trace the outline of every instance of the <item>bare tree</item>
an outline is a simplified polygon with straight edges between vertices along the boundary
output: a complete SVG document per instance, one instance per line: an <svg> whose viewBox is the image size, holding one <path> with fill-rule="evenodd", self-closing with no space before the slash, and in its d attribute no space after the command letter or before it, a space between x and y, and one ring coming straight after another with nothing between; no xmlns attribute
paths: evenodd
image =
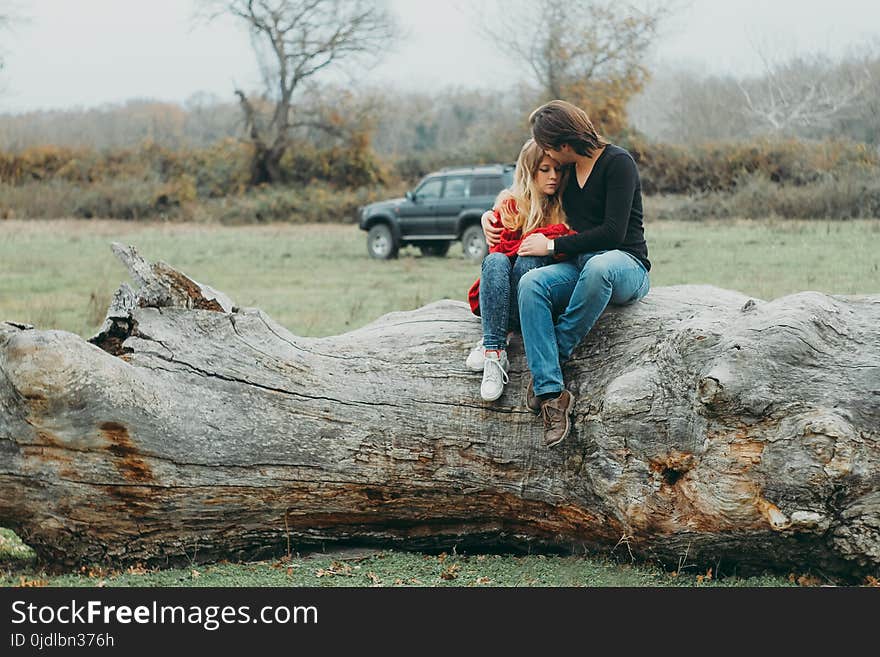
<svg viewBox="0 0 880 657"><path fill-rule="evenodd" d="M653 138L681 143L695 143L716 140L737 140L769 135L818 139L840 136L875 144L880 142L880 50L869 43L853 46L850 55L837 59L822 55L797 54L787 57L762 55L764 70L756 76L712 75L692 69L659 70L643 92L634 97L629 107L631 117L638 129Z"/></svg>
<svg viewBox="0 0 880 657"><path fill-rule="evenodd" d="M643 91L634 97L627 108L633 127L651 138L676 143L697 143L715 140L732 140L750 138L756 131L753 122L746 117L743 110L744 104L738 80L731 75L710 75L691 69L679 68L655 70L652 78Z"/></svg>
<svg viewBox="0 0 880 657"><path fill-rule="evenodd" d="M838 63L823 55L802 55L779 64L772 64L767 56L762 54L765 72L760 78L741 82L739 87L744 99L746 114L767 130L780 133L794 133L825 126L852 110L872 87L876 88L880 82L872 73L867 56L853 57Z"/></svg>
<svg viewBox="0 0 880 657"><path fill-rule="evenodd" d="M836 134L845 134L854 139L876 145L880 149L880 52L876 48L868 59L866 68L872 80L854 107L844 113L831 124L830 129Z"/></svg>
<svg viewBox="0 0 880 657"><path fill-rule="evenodd" d="M484 22L486 31L498 47L526 66L533 75L541 91L542 100L561 98L585 106L595 120L603 124L606 131L614 132L626 123L626 102L642 88L649 76L644 61L657 36L661 21L673 11L669 5L638 8L630 4L605 0L570 2L566 0L547 0L541 4L525 0L496 2L497 11Z"/></svg>
<svg viewBox="0 0 880 657"><path fill-rule="evenodd" d="M290 145L291 131L298 127L314 125L315 121L304 112L297 112L297 94L314 76L339 64L383 52L396 34L395 20L381 0L207 0L206 5L217 16L222 13L229 14L243 21L249 29L266 87L264 96L253 100L241 87L235 91L245 118L247 134L254 148L251 176L251 184L278 182L281 178L280 161Z"/></svg>

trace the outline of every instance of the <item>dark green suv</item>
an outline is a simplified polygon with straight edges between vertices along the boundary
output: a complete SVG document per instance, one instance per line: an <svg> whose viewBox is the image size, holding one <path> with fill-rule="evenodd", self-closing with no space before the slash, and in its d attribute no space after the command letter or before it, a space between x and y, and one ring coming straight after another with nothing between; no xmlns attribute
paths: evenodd
<svg viewBox="0 0 880 657"><path fill-rule="evenodd" d="M367 243L369 255L380 260L396 257L401 246L416 245L425 255L445 256L453 241L461 240L465 257L478 262L486 255L487 247L480 223L481 214L492 208L498 193L513 184L514 165L497 164L457 168L448 168L427 175L412 191L408 191L405 197L370 204L360 209L359 228L368 232Z"/></svg>

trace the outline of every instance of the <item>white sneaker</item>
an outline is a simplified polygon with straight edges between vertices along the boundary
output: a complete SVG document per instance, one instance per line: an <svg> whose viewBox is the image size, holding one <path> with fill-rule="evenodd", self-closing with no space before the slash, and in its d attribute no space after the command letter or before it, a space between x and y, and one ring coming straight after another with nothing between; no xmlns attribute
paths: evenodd
<svg viewBox="0 0 880 657"><path fill-rule="evenodd" d="M508 358L505 350L497 351L493 350L484 352L484 362L483 377L480 390L482 399L486 401L493 401L498 399L502 395L505 385L510 381L507 373L508 365Z"/></svg>
<svg viewBox="0 0 880 657"><path fill-rule="evenodd" d="M472 349L467 358L466 363L467 368L473 371L483 371L484 367L484 350L481 338Z"/></svg>

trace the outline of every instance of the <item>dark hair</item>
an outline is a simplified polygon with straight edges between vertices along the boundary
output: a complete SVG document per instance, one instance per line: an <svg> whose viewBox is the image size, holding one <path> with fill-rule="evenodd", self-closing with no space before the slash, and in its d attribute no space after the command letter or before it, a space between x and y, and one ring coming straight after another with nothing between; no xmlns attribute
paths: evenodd
<svg viewBox="0 0 880 657"><path fill-rule="evenodd" d="M569 144L576 153L585 156L592 156L593 152L607 143L596 131L586 112L570 103L560 100L554 100L533 111L529 118L533 138L542 148L557 150L564 144Z"/></svg>

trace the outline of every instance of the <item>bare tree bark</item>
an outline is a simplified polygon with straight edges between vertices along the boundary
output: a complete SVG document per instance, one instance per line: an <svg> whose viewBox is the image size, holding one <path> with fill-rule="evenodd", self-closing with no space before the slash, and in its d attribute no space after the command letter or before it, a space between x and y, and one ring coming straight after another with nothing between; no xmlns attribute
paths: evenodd
<svg viewBox="0 0 880 657"><path fill-rule="evenodd" d="M847 579L878 573L880 562L880 296L834 297L808 291L767 303L706 285L659 288L635 306L609 309L565 368L568 386L577 396L573 434L555 449L542 447L540 422L525 409L526 366L519 341L511 345L511 382L500 401L484 404L478 398L479 376L464 369L464 357L481 330L463 302L441 301L412 312L393 313L349 334L319 339L294 336L258 309L235 308L230 299L163 264L144 263L132 249L116 247L139 289L120 288L101 333L89 342L67 333L0 323L0 525L11 527L45 559L60 563L149 561L265 556L326 541L350 541L417 548L584 548L672 564L701 564L742 573L754 568L815 569Z"/></svg>

